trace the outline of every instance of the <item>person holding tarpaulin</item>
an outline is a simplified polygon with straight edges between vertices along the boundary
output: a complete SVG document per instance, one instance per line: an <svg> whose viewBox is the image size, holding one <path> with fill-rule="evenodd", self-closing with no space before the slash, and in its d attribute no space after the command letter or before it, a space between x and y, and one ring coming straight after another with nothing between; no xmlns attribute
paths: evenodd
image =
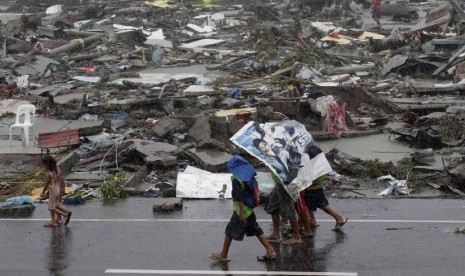
<svg viewBox="0 0 465 276"><path fill-rule="evenodd" d="M292 237L283 242L284 244L291 245L298 244L303 242L301 238L300 231L299 223L297 219L297 213L294 207L294 201L287 191L285 189L283 185L285 185L282 181L276 174L272 173L272 175L275 185L270 195L268 203L265 209L267 213L272 216L273 230L272 234L266 237L268 240L274 242L281 241L281 236L279 228L281 219L288 220L291 226L292 232Z"/></svg>
<svg viewBox="0 0 465 276"><path fill-rule="evenodd" d="M258 189L258 185L255 179L256 172L252 165L239 155L236 155L228 161L227 166L228 170L233 175L231 178L232 184L233 214L226 227L223 247L221 253L210 253L209 258L215 261L222 262L229 262L228 253L232 240L242 241L245 236L256 236L260 242L264 247L266 251L264 255L257 257L257 261L266 261L275 260L277 254L266 238L263 231L256 221L256 217L253 209L259 201Z"/></svg>

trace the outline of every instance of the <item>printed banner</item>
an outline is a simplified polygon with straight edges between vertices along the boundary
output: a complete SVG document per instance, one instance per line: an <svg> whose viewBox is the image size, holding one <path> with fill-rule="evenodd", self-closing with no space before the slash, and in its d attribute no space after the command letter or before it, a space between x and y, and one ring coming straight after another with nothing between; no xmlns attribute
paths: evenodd
<svg viewBox="0 0 465 276"><path fill-rule="evenodd" d="M287 191L296 200L299 196L299 192L312 184L313 180L332 171L332 169L323 152L318 146L311 135L305 128L305 126L294 120L288 120L275 123L259 123L252 121L248 123L237 132L230 140L243 149L266 164L269 168L281 178Z"/></svg>

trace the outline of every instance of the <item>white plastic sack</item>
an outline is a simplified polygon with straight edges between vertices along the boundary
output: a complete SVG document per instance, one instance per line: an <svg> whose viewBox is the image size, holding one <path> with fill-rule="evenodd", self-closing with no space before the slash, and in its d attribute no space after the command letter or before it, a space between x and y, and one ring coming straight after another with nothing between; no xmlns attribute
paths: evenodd
<svg viewBox="0 0 465 276"><path fill-rule="evenodd" d="M46 10L46 14L49 15L61 12L62 11L62 7L64 6L61 5L55 5L48 7Z"/></svg>
<svg viewBox="0 0 465 276"><path fill-rule="evenodd" d="M407 184L407 180L398 180L392 176L390 175L387 175L377 178L377 181L384 182L388 182L391 186L384 190L380 193L377 195L386 196L399 194L406 195L410 195L410 191Z"/></svg>
<svg viewBox="0 0 465 276"><path fill-rule="evenodd" d="M15 81L18 87L21 88L27 88L29 83L28 82L29 75L23 75L20 77L15 78Z"/></svg>

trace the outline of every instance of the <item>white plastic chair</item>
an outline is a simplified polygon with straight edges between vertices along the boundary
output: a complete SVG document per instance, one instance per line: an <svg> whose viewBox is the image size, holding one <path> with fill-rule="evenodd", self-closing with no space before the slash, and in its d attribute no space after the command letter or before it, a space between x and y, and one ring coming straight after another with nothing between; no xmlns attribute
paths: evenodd
<svg viewBox="0 0 465 276"><path fill-rule="evenodd" d="M17 109L16 116L16 120L14 124L10 125L10 147L12 143L12 129L15 128L22 128L22 132L25 138L25 144L29 146L29 127L31 130L31 135L33 134L33 130L32 129L34 122L36 109L34 105L30 104L26 104L22 105L19 105Z"/></svg>

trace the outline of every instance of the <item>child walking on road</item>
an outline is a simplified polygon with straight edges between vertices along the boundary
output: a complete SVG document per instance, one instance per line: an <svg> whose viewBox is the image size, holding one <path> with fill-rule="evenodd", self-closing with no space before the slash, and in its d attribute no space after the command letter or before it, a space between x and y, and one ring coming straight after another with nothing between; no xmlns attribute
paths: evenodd
<svg viewBox="0 0 465 276"><path fill-rule="evenodd" d="M55 159L50 155L46 155L42 160L48 173L43 190L41 196L42 197L44 196L46 191L48 191L49 198L48 201L48 208L50 212L51 216L51 221L44 225L44 227L57 227L58 225L56 215L66 217L64 224L66 225L69 223L72 213L59 205L59 202L61 198L61 191L59 181L59 170L56 163Z"/></svg>
<svg viewBox="0 0 465 276"><path fill-rule="evenodd" d="M281 241L281 235L279 227L282 220L289 221L292 231L292 236L288 239L283 242L284 244L289 245L294 245L304 242L301 238L299 225L297 213L295 209L294 202L291 196L287 192L283 186L284 185L280 178L276 174L272 173L272 177L275 183L275 186L272 191L269 198L265 211L272 216L273 229L272 233L266 239L271 242L276 242Z"/></svg>
<svg viewBox="0 0 465 276"><path fill-rule="evenodd" d="M330 207L323 190L324 182L324 176L320 176L320 177L314 180L311 186L308 187L305 191L305 201L307 206L309 210L310 218L310 222L314 225L316 225L316 221L314 215L314 213L318 208L324 211L333 217L336 221L335 227L331 230L335 231L340 230L344 225L347 222L348 218L344 218L340 215L333 209Z"/></svg>
<svg viewBox="0 0 465 276"><path fill-rule="evenodd" d="M228 170L234 175L231 177L232 183L233 215L226 227L223 247L221 253L210 253L209 258L218 262L229 262L228 253L232 240L242 241L245 236L256 236L260 242L264 247L266 251L264 255L257 257L257 260L264 261L275 260L277 254L273 247L268 242L261 227L257 223L255 214L253 210L255 203L254 192L247 183L255 180L256 173L254 167L239 155L235 155L227 164Z"/></svg>

